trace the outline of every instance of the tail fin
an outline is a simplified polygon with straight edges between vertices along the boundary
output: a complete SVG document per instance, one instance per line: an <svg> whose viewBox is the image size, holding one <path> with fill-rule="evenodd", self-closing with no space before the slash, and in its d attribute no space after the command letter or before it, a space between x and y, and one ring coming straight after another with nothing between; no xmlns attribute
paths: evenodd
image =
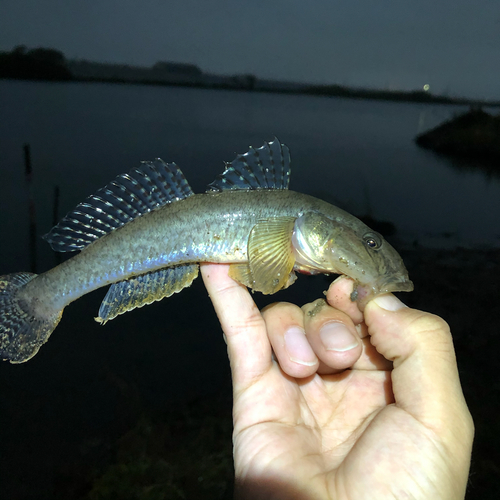
<svg viewBox="0 0 500 500"><path fill-rule="evenodd" d="M38 275L25 272L0 276L0 359L8 360L12 363L22 363L33 357L47 340L59 322L62 314L62 310L55 313L48 311L39 312L39 307L35 308L36 301L32 301L21 293L23 287Z"/></svg>

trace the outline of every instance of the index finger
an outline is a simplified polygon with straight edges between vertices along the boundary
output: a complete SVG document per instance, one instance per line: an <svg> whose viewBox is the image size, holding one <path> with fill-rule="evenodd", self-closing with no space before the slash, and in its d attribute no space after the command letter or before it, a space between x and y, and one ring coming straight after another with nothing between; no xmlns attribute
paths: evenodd
<svg viewBox="0 0 500 500"><path fill-rule="evenodd" d="M233 383L235 390L246 388L268 371L272 364L272 352L264 320L246 287L238 283L228 276L229 266L220 264L201 264L201 274L226 338L232 373Z"/></svg>
<svg viewBox="0 0 500 500"><path fill-rule="evenodd" d="M346 276L341 276L334 281L330 286L327 292L326 298L328 303L333 307L345 313L351 318L355 325L362 323L364 318L363 313L359 310L357 302L351 301L350 296L353 291L354 281Z"/></svg>

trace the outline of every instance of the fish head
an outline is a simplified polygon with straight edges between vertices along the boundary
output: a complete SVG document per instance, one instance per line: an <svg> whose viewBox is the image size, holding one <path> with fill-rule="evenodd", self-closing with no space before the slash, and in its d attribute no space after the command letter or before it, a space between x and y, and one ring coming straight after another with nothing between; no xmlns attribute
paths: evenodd
<svg viewBox="0 0 500 500"><path fill-rule="evenodd" d="M413 290L413 284L410 280L402 259L396 250L379 234L372 230L356 219L357 223L349 226L340 221L315 212L309 212L304 214L295 221L292 243L296 261L295 270L309 274L324 273L343 274L355 280L355 286L350 300L357 301L361 311L371 298L382 293Z"/></svg>

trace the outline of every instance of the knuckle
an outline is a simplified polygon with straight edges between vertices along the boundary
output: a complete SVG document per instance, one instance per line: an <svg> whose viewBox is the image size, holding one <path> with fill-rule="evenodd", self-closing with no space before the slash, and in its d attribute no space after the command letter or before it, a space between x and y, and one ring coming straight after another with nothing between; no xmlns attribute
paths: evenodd
<svg viewBox="0 0 500 500"><path fill-rule="evenodd" d="M257 307L253 307L244 314L246 315L235 315L228 319L227 324L227 329L226 334L232 336L247 332L253 330L257 328L261 328L265 327L264 319L261 314Z"/></svg>
<svg viewBox="0 0 500 500"><path fill-rule="evenodd" d="M420 312L417 317L413 319L410 324L412 328L420 332L425 333L442 336L451 336L449 324L445 320L438 316L433 314L424 312Z"/></svg>

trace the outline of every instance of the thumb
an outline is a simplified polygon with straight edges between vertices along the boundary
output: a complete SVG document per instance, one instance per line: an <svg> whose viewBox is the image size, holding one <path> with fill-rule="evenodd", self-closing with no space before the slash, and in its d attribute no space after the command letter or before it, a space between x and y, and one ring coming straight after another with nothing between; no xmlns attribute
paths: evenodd
<svg viewBox="0 0 500 500"><path fill-rule="evenodd" d="M473 423L462 392L451 334L448 324L442 319L435 315L406 307L401 301L391 294L378 296L368 303L364 312L366 325L371 336L371 342L384 357L393 361L392 383L396 405L410 414L425 426L439 435L454 442L458 438L468 449L469 454L472 441Z"/></svg>

